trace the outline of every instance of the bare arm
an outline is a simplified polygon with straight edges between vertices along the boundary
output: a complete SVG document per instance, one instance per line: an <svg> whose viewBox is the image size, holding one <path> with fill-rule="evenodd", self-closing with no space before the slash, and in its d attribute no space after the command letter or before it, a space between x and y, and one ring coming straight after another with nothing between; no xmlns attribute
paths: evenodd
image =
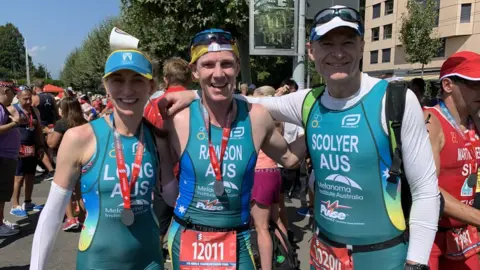
<svg viewBox="0 0 480 270"><path fill-rule="evenodd" d="M437 117L429 112L424 110L424 118L429 120L426 125L431 145L436 168L436 173L438 178L440 170L440 153L443 148L444 144L444 136L442 128L440 123Z"/></svg>
<svg viewBox="0 0 480 270"><path fill-rule="evenodd" d="M45 141L41 124L41 121L40 114L37 108L32 106L32 113L34 113L35 114L37 118L37 122L35 124L35 131L37 140L40 147L45 146L46 142Z"/></svg>
<svg viewBox="0 0 480 270"><path fill-rule="evenodd" d="M11 130L12 129L17 127L18 125L18 123L12 121L12 122L0 126L0 135L1 135Z"/></svg>
<svg viewBox="0 0 480 270"><path fill-rule="evenodd" d="M162 138L156 137L157 147L160 159L160 177L157 182L158 190L160 190L160 193L164 200L168 205L174 207L176 199L178 195L178 182L176 178L173 170L177 160L172 157L171 148L167 138Z"/></svg>
<svg viewBox="0 0 480 270"><path fill-rule="evenodd" d="M62 139L63 136L64 135L58 132L51 132L53 133L49 133L47 137L47 144L49 148L53 148L54 149L58 148L59 145Z"/></svg>
<svg viewBox="0 0 480 270"><path fill-rule="evenodd" d="M267 128L266 135L262 144L261 148L265 153L267 155L286 168L294 168L299 166L306 154L306 146L304 136L301 136L289 146L283 136L278 131L273 120L268 112L262 107L256 115L256 117L259 116L257 121Z"/></svg>
<svg viewBox="0 0 480 270"><path fill-rule="evenodd" d="M441 188L440 189L445 201L445 203L443 215L453 218L462 222L468 224L472 225L476 227L480 227L480 211L472 207L466 205L462 203L446 191Z"/></svg>

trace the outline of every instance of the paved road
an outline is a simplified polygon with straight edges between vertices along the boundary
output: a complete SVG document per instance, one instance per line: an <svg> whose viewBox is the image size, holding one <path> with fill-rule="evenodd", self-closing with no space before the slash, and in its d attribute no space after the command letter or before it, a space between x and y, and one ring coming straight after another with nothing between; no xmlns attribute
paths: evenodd
<svg viewBox="0 0 480 270"><path fill-rule="evenodd" d="M29 269L29 264L33 237L39 213L30 212L28 218L17 218L9 214L11 205L7 203L5 214L7 219L18 222L21 226L21 231L19 235L6 238L0 240L0 270L18 270ZM52 270L56 270L75 269L76 251L79 235L79 233L65 232L61 231L58 235L52 255L47 269ZM309 222L309 218L302 217L296 214L296 207L300 206L300 202L294 199L292 203L288 205L289 217L291 217L293 224L291 227L295 234L302 241L298 244L300 247L299 255L301 262L301 269L308 269L308 256L309 240L311 235L306 228ZM33 201L39 205L45 203L50 186L50 182L39 182L34 186ZM168 270L170 265L166 264Z"/></svg>

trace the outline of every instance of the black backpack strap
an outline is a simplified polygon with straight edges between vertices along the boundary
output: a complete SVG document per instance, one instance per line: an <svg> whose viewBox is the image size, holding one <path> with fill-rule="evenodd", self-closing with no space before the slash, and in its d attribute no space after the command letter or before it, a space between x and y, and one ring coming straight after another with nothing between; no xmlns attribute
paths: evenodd
<svg viewBox="0 0 480 270"><path fill-rule="evenodd" d="M386 94L386 119L390 145L390 149L392 160L392 164L390 168L390 176L387 180L392 183L397 183L398 178L403 175L402 147L401 128L405 107L407 88L407 84L400 82L390 82L387 87Z"/></svg>

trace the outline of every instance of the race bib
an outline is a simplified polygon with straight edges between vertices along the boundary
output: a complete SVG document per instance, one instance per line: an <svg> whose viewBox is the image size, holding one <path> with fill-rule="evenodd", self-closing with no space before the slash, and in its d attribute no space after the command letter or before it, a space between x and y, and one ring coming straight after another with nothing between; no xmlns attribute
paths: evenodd
<svg viewBox="0 0 480 270"><path fill-rule="evenodd" d="M336 248L328 246L318 239L318 236L315 235L311 241L310 256L310 264L319 270L353 270L353 262L351 257L348 253L348 248Z"/></svg>
<svg viewBox="0 0 480 270"><path fill-rule="evenodd" d="M28 157L36 156L35 155L35 147L34 145L30 146L25 145L21 145L20 148L19 154L21 158Z"/></svg>
<svg viewBox="0 0 480 270"><path fill-rule="evenodd" d="M217 270L231 270L236 269L237 249L237 241L236 232L202 232L190 230L187 230L182 233L180 245L180 270L196 270L200 269Z"/></svg>
<svg viewBox="0 0 480 270"><path fill-rule="evenodd" d="M465 228L456 228L448 230L446 233L447 248L446 257L451 260L464 260L474 255L480 251L480 246L477 229L472 226L468 226Z"/></svg>

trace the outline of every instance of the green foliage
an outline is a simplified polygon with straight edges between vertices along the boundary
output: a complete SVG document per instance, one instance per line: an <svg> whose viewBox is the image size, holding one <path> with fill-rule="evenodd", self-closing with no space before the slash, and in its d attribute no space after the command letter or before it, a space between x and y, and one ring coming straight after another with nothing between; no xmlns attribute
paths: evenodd
<svg viewBox="0 0 480 270"><path fill-rule="evenodd" d="M61 80L65 85L72 86L74 89L86 92L90 91L96 93L101 92L102 79L104 72L105 61L110 53L109 40L109 36L111 31L114 26L120 26L120 20L113 18L105 21L91 31L80 48L75 49L67 58L60 76Z"/></svg>
<svg viewBox="0 0 480 270"><path fill-rule="evenodd" d="M34 70L34 73L30 75L32 75L36 78L44 78L51 79L51 75L50 73L43 64L39 64Z"/></svg>
<svg viewBox="0 0 480 270"><path fill-rule="evenodd" d="M13 79L26 78L25 55L25 47L24 45L25 41L22 35L16 26L10 23L5 24L7 25L0 26L0 78ZM35 70L32 61L31 56L28 57L30 68L30 73L33 73Z"/></svg>
<svg viewBox="0 0 480 270"><path fill-rule="evenodd" d="M438 15L437 10L437 4L435 0L425 0L421 1L413 0L409 0L407 6L408 14L402 14L402 24L400 32L400 40L402 43L407 57L406 58L407 62L414 64L414 63L418 63L422 64L422 75L423 73L424 65L428 64L436 55L441 43L437 33L434 33L433 28L436 27L435 23Z"/></svg>
<svg viewBox="0 0 480 270"><path fill-rule="evenodd" d="M256 76L253 79L253 83L258 86L268 85L276 87L284 80L292 76L292 70L293 60L291 57L279 56L250 56L250 62L252 73Z"/></svg>
<svg viewBox="0 0 480 270"><path fill-rule="evenodd" d="M221 28L230 31L234 36L238 37L242 36L247 37L248 31L248 6L245 0L209 0L205 1L191 0L178 1L164 0L122 0L122 18L125 26L125 30L138 38L142 41L139 47L156 56L160 62L173 56L188 57L188 48L191 38L199 31L209 28Z"/></svg>

